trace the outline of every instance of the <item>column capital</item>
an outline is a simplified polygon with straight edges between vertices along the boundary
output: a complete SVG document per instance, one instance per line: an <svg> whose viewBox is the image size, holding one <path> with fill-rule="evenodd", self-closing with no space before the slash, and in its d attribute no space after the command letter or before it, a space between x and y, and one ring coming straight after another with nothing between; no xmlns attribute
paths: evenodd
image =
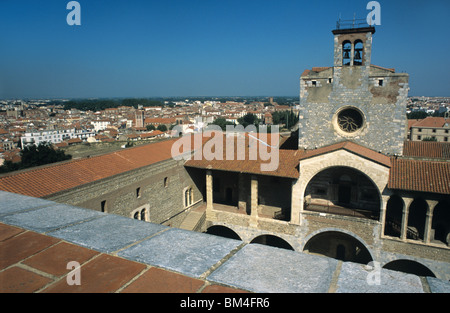
<svg viewBox="0 0 450 313"><path fill-rule="evenodd" d="M434 209L439 202L438 200L425 200L428 206L427 214L431 214L432 216Z"/></svg>

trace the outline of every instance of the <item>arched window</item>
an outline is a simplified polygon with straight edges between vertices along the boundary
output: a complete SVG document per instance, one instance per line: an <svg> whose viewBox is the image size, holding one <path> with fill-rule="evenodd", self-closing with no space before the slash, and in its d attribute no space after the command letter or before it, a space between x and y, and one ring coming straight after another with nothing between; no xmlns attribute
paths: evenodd
<svg viewBox="0 0 450 313"><path fill-rule="evenodd" d="M149 206L147 205L145 205L131 212L131 217L134 219L144 221L149 221Z"/></svg>
<svg viewBox="0 0 450 313"><path fill-rule="evenodd" d="M342 65L345 66L349 66L351 61L351 42L347 40L343 42L342 47Z"/></svg>
<svg viewBox="0 0 450 313"><path fill-rule="evenodd" d="M355 41L354 46L354 51L353 64L356 65L362 65L363 55L363 42L359 39Z"/></svg>

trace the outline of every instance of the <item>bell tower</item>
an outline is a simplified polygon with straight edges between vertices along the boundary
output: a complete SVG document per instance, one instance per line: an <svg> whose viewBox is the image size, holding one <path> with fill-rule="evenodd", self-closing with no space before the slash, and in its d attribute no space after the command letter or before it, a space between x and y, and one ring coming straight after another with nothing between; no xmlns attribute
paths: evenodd
<svg viewBox="0 0 450 313"><path fill-rule="evenodd" d="M375 27L364 27L362 28L340 29L333 30L334 38L334 67L345 66L370 66L372 45L372 36L375 32Z"/></svg>
<svg viewBox="0 0 450 313"><path fill-rule="evenodd" d="M406 73L395 73L395 69L376 66L371 63L372 55L372 40L375 28L367 24L360 27L354 21L348 25L338 22L337 28L332 31L334 38L334 53L333 66L327 67L314 67L310 70L305 70L300 78L300 108L299 131L299 149L312 149L342 141L351 141L374 150L387 154L403 154L403 143L406 138L406 104L409 87L408 83L409 77Z"/></svg>

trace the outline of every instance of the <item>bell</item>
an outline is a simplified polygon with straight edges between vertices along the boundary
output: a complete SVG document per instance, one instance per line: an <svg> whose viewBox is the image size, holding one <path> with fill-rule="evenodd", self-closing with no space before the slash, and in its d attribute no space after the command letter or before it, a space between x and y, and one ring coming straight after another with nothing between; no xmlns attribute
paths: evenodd
<svg viewBox="0 0 450 313"><path fill-rule="evenodd" d="M349 59L349 52L350 51L346 50L344 52L344 59Z"/></svg>
<svg viewBox="0 0 450 313"><path fill-rule="evenodd" d="M361 54L359 50L358 49L355 53L355 55L354 59L357 60L361 60Z"/></svg>

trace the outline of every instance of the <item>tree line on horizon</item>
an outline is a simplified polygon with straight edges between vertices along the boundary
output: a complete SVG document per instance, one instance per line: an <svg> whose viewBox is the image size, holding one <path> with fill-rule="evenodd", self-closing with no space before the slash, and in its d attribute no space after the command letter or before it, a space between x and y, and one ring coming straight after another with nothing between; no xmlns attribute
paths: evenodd
<svg viewBox="0 0 450 313"><path fill-rule="evenodd" d="M73 157L69 154L67 156L63 150L56 150L51 143L42 142L37 146L35 145L27 146L20 151L21 157L21 162L14 163L11 161L5 161L3 165L0 168L0 173L5 173L9 172L53 163L68 160L69 160Z"/></svg>
<svg viewBox="0 0 450 313"><path fill-rule="evenodd" d="M138 108L139 104L145 107L156 106L164 106L164 101L160 100L141 98L126 98L124 99L89 99L71 100L64 103L64 110L77 109L83 111L101 111L110 108L115 108L123 106Z"/></svg>

